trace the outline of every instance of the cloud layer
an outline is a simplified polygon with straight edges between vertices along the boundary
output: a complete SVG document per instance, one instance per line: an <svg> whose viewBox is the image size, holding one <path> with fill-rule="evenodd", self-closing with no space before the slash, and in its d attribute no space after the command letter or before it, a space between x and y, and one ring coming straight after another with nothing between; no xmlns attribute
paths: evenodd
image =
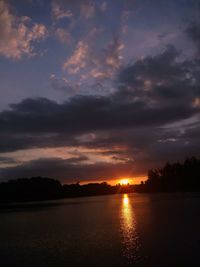
<svg viewBox="0 0 200 267"><path fill-rule="evenodd" d="M33 45L46 37L52 38L59 46L65 48L64 53L54 50L55 46L47 46L55 58L59 57L58 68L55 72L52 62L44 67L49 69L50 85L57 93L63 92L66 97L61 101L51 100L55 97L27 97L16 103L10 104L8 108L0 111L0 179L9 179L18 177L43 175L58 178L64 181L116 179L123 176L144 176L149 168L156 167L169 160L180 160L188 156L199 156L199 137L200 129L199 117L200 109L200 66L199 55L200 47L199 22L192 22L183 29L181 33L188 42L184 44L186 48L188 43L194 48L192 52L178 49L174 44L162 45L156 52L148 48L156 47L159 40L174 40L176 33L161 34L155 38L157 32L152 35L144 29L139 35L151 36L147 49L141 44L143 56L133 57L134 51L134 45L127 38L127 33L134 41L130 28L137 22L140 29L145 25L139 25L140 20L135 20L141 10L147 15L147 11L154 13L146 2L141 5L137 0L133 6L132 1L127 1L122 8L119 3L114 7L111 2L76 1L72 3L67 1L52 1L50 5L50 19L51 23L48 28L39 22L35 23L28 17L16 15L4 0L0 4L1 11L0 18L1 25L0 30L0 54L9 59L20 59L25 55L31 55L35 53ZM112 23L109 13L112 9L116 24ZM110 23L110 27L105 28L105 22ZM146 51L151 51L148 56ZM155 20L151 19L152 25Z"/></svg>
<svg viewBox="0 0 200 267"><path fill-rule="evenodd" d="M115 163L103 162L99 164L79 162L78 169L72 160L59 158L34 160L15 167L3 169L2 174L5 178L14 175L24 175L28 173L37 174L39 169L43 174L48 174L47 167L52 159L55 170L60 169L60 178L74 176L84 179L82 173L87 173L90 180L90 170L95 179L100 179L104 171L106 179L110 176L110 172L116 169L120 174L122 169L126 174L132 167L135 175L144 174L147 168L169 159L178 159L183 156L197 154L199 145L198 139L192 138L193 134L198 131L199 125L196 121L199 115L200 107L198 103L199 95L199 81L195 78L199 63L184 61L180 59L181 54L177 52L175 48L170 46L162 53L153 57L147 57L121 69L118 80L118 87L115 93L105 96L76 96L61 104L44 98L32 99L26 99L17 104L11 104L10 109L0 112L1 136L0 152L11 152L21 149L57 147L69 146L78 147L84 147L88 149L105 149L97 153L104 155L109 155ZM183 124L186 119L190 123ZM179 122L183 122L181 126L177 126Z"/></svg>

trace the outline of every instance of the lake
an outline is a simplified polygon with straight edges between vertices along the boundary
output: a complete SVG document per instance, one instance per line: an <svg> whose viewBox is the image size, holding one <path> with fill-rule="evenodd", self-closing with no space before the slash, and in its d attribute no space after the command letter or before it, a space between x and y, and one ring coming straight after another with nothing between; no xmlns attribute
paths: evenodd
<svg viewBox="0 0 200 267"><path fill-rule="evenodd" d="M200 266L200 194L185 193L163 194L134 194L112 195L59 200L18 205L9 209L0 210L0 266L5 267L59 266L92 266Z"/></svg>

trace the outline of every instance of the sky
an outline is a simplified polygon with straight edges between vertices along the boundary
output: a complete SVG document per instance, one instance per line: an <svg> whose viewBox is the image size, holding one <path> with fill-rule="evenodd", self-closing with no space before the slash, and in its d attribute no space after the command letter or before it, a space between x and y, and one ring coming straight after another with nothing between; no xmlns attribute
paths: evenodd
<svg viewBox="0 0 200 267"><path fill-rule="evenodd" d="M62 183L107 181L113 183L128 177L132 183L138 183L146 178L149 169L159 167L168 162L181 161L188 157L199 156L200 144L200 0L89 0L0 0L0 181L24 177L43 176L59 179Z"/></svg>

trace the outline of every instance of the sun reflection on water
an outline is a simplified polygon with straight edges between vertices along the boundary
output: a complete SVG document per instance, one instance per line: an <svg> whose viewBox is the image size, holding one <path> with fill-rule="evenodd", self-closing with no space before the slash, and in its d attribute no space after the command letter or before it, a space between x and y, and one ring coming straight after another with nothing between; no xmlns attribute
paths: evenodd
<svg viewBox="0 0 200 267"><path fill-rule="evenodd" d="M129 203L129 199L127 194L125 194L123 198L123 203L125 208L126 206L126 209Z"/></svg>
<svg viewBox="0 0 200 267"><path fill-rule="evenodd" d="M123 255L128 259L126 260L136 261L138 257L137 258L138 253L139 245L138 237L136 229L136 222L134 212L132 208L128 194L124 194L122 199L121 214L121 225L122 239L123 251Z"/></svg>

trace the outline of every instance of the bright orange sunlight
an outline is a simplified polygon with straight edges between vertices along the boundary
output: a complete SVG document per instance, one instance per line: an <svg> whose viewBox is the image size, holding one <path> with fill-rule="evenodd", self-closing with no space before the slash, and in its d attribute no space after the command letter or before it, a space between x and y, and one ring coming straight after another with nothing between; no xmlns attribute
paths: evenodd
<svg viewBox="0 0 200 267"><path fill-rule="evenodd" d="M127 179L121 179L120 182L121 185L128 185L130 182L130 180L126 178Z"/></svg>
<svg viewBox="0 0 200 267"><path fill-rule="evenodd" d="M123 198L123 202L124 206L127 206L129 203L129 199L127 194L124 194Z"/></svg>

